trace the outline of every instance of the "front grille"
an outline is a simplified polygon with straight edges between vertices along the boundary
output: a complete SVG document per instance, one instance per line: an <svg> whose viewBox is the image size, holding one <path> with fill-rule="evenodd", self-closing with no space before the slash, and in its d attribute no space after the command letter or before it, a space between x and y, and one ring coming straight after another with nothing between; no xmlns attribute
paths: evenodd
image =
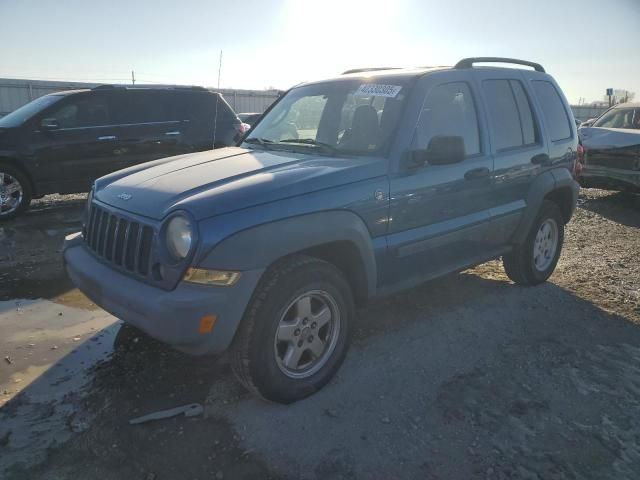
<svg viewBox="0 0 640 480"><path fill-rule="evenodd" d="M93 203L90 210L89 219L85 227L85 242L89 249L95 254L108 262L125 270L146 277L149 272L153 238L153 228L149 226L113 213Z"/></svg>

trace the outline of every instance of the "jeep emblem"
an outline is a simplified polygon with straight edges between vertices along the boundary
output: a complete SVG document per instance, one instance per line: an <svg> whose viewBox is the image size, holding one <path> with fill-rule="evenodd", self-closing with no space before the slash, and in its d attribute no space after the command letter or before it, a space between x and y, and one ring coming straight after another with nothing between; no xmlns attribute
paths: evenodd
<svg viewBox="0 0 640 480"><path fill-rule="evenodd" d="M132 195L131 195L127 193L122 193L116 196L123 201L127 201L132 198Z"/></svg>

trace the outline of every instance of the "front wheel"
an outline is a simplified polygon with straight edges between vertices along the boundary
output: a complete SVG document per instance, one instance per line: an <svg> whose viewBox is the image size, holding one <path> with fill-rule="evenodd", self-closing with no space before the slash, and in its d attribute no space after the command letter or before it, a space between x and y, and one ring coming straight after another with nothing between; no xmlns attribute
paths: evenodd
<svg viewBox="0 0 640 480"><path fill-rule="evenodd" d="M268 400L284 403L291 403L306 397L321 389L333 376L340 366L347 352L350 334L350 327L355 311L351 290L342 272L332 265L319 259L303 256L294 256L281 261L268 270L256 291L231 348L231 363L233 371L244 386Z"/></svg>
<svg viewBox="0 0 640 480"><path fill-rule="evenodd" d="M504 268L509 278L516 283L524 285L535 285L546 281L554 271L560 256L564 237L564 220L558 206L553 202L545 200L535 221L525 241L520 245L515 246L513 251L503 257Z"/></svg>
<svg viewBox="0 0 640 480"><path fill-rule="evenodd" d="M31 190L29 181L22 172L9 165L0 164L0 221L7 220L14 217L29 207L31 200Z"/></svg>

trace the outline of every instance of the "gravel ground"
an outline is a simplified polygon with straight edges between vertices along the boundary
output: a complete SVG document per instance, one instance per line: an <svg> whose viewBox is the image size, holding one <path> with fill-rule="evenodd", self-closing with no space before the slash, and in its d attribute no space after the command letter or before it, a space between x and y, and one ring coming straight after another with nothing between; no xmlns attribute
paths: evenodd
<svg viewBox="0 0 640 480"><path fill-rule="evenodd" d="M184 356L133 332L99 311L66 283L53 246L76 221L82 204L70 198L43 202L31 215L0 231L0 300L0 328L9 333L7 342L0 339L1 354L17 346L22 324L13 307L18 298L45 298L23 305L34 319L41 318L54 333L63 318L74 326L108 324L99 331L74 332L82 342L60 353L47 372L16 392L0 410L0 477L11 479L202 479L209 478L370 479L638 479L640 474L640 200L632 195L584 189L574 219L567 227L563 255L550 282L535 288L518 287L509 282L497 260L374 303L359 312L353 346L336 379L314 397L290 406L267 404L244 392L233 379L225 358ZM198 401L206 407L202 417L177 418L131 427L126 421L142 413ZM0 386L38 362L38 355L0 366Z"/></svg>

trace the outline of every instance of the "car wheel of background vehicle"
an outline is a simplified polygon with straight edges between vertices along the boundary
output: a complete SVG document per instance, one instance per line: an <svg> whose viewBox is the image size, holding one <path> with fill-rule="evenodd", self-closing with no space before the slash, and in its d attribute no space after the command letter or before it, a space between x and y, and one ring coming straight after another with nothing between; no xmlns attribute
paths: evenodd
<svg viewBox="0 0 640 480"><path fill-rule="evenodd" d="M12 166L4 164L0 164L0 221L12 218L29 207L31 200L31 190L30 183L24 174Z"/></svg>
<svg viewBox="0 0 640 480"><path fill-rule="evenodd" d="M544 201L539 213L524 243L515 247L513 251L503 257L504 268L509 278L516 283L524 285L535 285L546 281L553 272L560 257L564 236L564 221L560 209L554 202Z"/></svg>
<svg viewBox="0 0 640 480"><path fill-rule="evenodd" d="M296 255L280 261L267 271L256 290L231 348L231 363L234 373L245 387L268 400L284 403L291 403L306 397L321 389L333 376L340 366L347 352L350 334L350 325L355 314L355 308L350 287L342 272L327 262L310 257Z"/></svg>

